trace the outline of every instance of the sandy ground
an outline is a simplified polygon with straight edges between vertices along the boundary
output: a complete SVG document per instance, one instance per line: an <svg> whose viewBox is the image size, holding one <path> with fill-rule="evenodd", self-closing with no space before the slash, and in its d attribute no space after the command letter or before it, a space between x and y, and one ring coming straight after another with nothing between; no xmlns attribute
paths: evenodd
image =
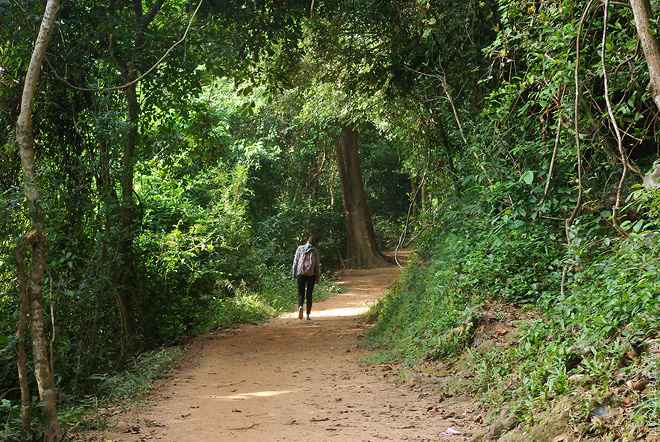
<svg viewBox="0 0 660 442"><path fill-rule="evenodd" d="M134 442L148 440L179 442L222 441L407 441L464 441L479 430L479 417L471 401L444 400L429 387L401 382L396 367L374 366L361 362L368 352L358 344L367 327L360 315L382 296L387 286L397 276L398 266L378 269L347 271L336 283L349 290L323 302L315 303L311 321L300 320L291 312L260 325L247 325L202 336L193 341L186 350L186 362L176 374L163 381L145 406L122 417L118 428L112 432L106 432L96 440L119 442ZM447 436L442 434L448 427L461 431L461 435Z"/></svg>

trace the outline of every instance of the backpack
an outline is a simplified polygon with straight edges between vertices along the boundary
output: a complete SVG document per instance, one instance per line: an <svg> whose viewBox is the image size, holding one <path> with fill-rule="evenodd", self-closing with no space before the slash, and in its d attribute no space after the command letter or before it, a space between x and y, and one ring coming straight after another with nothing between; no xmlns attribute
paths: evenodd
<svg viewBox="0 0 660 442"><path fill-rule="evenodd" d="M315 274L315 257L312 249L311 249L304 253L303 253L299 259L297 267L297 273L301 275L311 276Z"/></svg>

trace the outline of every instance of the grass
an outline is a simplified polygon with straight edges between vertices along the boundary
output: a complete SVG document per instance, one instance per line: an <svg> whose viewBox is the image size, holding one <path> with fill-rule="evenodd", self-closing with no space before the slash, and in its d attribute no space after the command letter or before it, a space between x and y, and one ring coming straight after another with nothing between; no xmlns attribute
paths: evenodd
<svg viewBox="0 0 660 442"><path fill-rule="evenodd" d="M487 409L496 410L506 406L530 426L538 421L538 415L563 398L577 396L574 429L583 433L614 440L616 432L612 425L591 422L588 415L598 403L624 410L618 426L634 433L660 424L660 395L656 387L660 374L657 359L649 348L660 348L660 288L658 243L633 234L629 238L609 242L609 247L602 248L603 241L581 242L580 248L544 254L529 251L529 241L539 241L540 236L519 234L504 248L493 248L492 231L479 233L472 230L469 237L458 232L435 232L435 238L441 237L422 259L418 257L370 314L379 319L368 336L370 344L382 351L370 357L370 363L397 362L410 366L426 351L436 349L435 358L451 362L463 355L471 380L470 389L478 393L479 400ZM463 323L467 316L485 305L518 302L521 312L530 310L535 318L518 320L515 343L490 348L473 345L471 339L447 339L445 332ZM635 379L649 379L652 386L642 391L632 391L625 382ZM581 262L569 269L563 294L561 288L562 260ZM547 236L544 244L534 246L538 250L549 250ZM562 250L560 242L554 248Z"/></svg>
<svg viewBox="0 0 660 442"><path fill-rule="evenodd" d="M66 403L60 408L59 417L62 427L69 435L92 429L104 429L116 424L115 410L120 409L124 412L129 408L142 400L151 393L155 381L163 377L168 371L175 370L177 358L181 353L181 347L170 347L140 354L134 358L129 368L123 372L111 374L97 374L93 377L98 381L97 390L103 393L92 396L87 396L82 400L78 400Z"/></svg>

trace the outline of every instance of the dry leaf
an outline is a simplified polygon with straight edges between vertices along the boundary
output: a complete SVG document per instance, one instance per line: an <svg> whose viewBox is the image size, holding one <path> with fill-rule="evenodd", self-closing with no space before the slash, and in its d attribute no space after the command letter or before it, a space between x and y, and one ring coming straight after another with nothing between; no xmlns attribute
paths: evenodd
<svg viewBox="0 0 660 442"><path fill-rule="evenodd" d="M504 335L509 332L508 331L506 328L500 328L494 332L494 336L497 337L499 337Z"/></svg>
<svg viewBox="0 0 660 442"><path fill-rule="evenodd" d="M565 440L568 436L568 435L565 431L564 433L552 439L552 442L561 442Z"/></svg>
<svg viewBox="0 0 660 442"><path fill-rule="evenodd" d="M629 388L633 390L638 391L644 390L649 381L648 379L642 379L638 381L627 381L626 384Z"/></svg>

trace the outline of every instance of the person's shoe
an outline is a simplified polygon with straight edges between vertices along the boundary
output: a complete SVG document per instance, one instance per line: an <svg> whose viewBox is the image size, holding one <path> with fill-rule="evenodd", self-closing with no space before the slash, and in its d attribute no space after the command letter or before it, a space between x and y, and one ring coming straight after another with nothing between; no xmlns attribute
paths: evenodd
<svg viewBox="0 0 660 442"><path fill-rule="evenodd" d="M299 310L298 317L301 321L303 318L303 306L299 306Z"/></svg>
<svg viewBox="0 0 660 442"><path fill-rule="evenodd" d="M309 314L306 315L306 320L311 320L311 319Z"/></svg>

